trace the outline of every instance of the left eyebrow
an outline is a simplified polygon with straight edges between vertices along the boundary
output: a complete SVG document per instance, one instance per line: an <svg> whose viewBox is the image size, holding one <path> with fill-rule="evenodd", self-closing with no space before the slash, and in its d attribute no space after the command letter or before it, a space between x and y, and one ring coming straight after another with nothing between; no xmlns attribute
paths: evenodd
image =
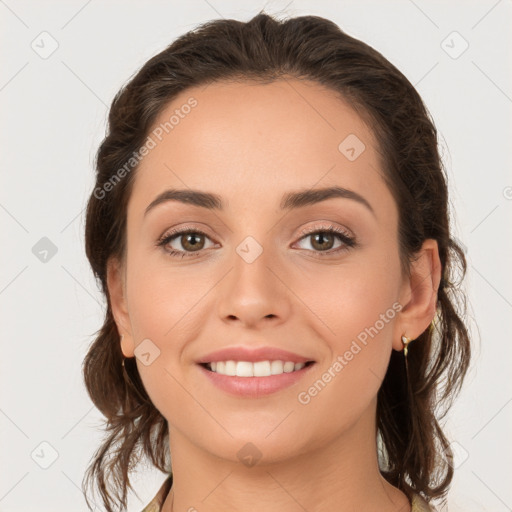
<svg viewBox="0 0 512 512"><path fill-rule="evenodd" d="M333 198L344 198L356 201L363 205L375 216L375 212L370 203L362 196L354 191L340 187L336 186L320 189L307 189L295 192L291 192L284 194L280 203L281 210L289 210L303 207L314 204ZM224 204L222 198L217 194L188 189L169 189L158 195L147 207L145 211L144 216L151 210L160 204L170 201L177 201L212 210L224 211Z"/></svg>
<svg viewBox="0 0 512 512"><path fill-rule="evenodd" d="M160 204L169 201L176 201L212 210L223 210L224 207L222 199L219 195L195 190L191 190L169 189L158 195L147 207L143 216L147 216L148 212Z"/></svg>

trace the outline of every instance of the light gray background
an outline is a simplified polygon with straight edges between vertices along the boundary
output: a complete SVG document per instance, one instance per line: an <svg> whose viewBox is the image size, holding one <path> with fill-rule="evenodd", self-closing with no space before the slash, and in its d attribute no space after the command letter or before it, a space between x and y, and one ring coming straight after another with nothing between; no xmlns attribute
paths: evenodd
<svg viewBox="0 0 512 512"><path fill-rule="evenodd" d="M93 156L104 133L108 105L119 88L146 60L202 21L220 17L247 20L266 5L267 12L288 15L315 14L333 19L346 32L372 45L400 69L418 89L433 116L441 137L441 150L449 175L454 233L466 247L469 269L466 285L471 303L469 313L477 325L473 366L463 392L449 415L447 434L456 443L456 471L449 502L449 511L512 511L511 469L512 383L510 379L512 290L511 261L512 175L510 161L512 93L510 57L512 0L429 2L425 0L379 1L254 1L198 0L183 2L87 1L47 2L0 0L2 65L0 80L0 102L2 107L0 216L1 232L0 294L2 346L0 361L0 512L87 510L79 487L88 461L99 444L101 418L86 394L81 375L81 364L88 346L103 320L103 302L85 257L83 243L85 202L93 186ZM155 470L142 468L136 481L139 497L132 496L130 510L139 511L160 486L164 476ZM57 247L56 255L34 254L32 248L45 236ZM51 49L52 37L59 46L53 54L43 59L40 54ZM460 56L465 41L470 45Z"/></svg>

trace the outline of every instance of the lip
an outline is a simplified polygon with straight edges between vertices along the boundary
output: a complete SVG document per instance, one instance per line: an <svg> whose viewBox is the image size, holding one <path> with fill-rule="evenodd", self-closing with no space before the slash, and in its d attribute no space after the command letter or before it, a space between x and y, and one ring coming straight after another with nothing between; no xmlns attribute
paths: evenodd
<svg viewBox="0 0 512 512"><path fill-rule="evenodd" d="M312 363L299 370L283 374L260 377L243 377L222 375L208 369L200 364L197 365L201 372L218 388L232 395L240 397L256 398L266 396L289 387L296 383L306 375L316 363ZM253 353L253 357L258 357ZM302 363L307 361L298 361Z"/></svg>
<svg viewBox="0 0 512 512"><path fill-rule="evenodd" d="M250 348L243 346L233 346L212 352L195 361L200 364L229 360L240 361L255 362L269 360L275 360L290 361L296 363L304 363L315 360L275 347L266 347ZM243 379L252 379L249 377Z"/></svg>

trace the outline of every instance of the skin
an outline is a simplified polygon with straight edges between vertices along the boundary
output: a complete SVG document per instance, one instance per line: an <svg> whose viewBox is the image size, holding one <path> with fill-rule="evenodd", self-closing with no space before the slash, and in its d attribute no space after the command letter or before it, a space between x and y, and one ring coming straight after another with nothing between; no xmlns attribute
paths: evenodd
<svg viewBox="0 0 512 512"><path fill-rule="evenodd" d="M127 248L125 262L109 261L108 282L113 312L120 333L124 357L133 357L135 348L148 337L161 353L148 367L137 360L139 372L150 398L169 423L174 485L163 506L164 512L187 510L265 512L326 511L410 511L407 496L386 482L379 472L375 436L376 399L392 350L402 350L401 334L414 339L427 329L434 316L441 269L436 240L426 240L408 277L401 274L398 249L398 208L382 177L375 138L356 112L333 92L313 82L285 79L268 84L222 82L183 91L161 114L155 125L165 121L193 95L199 104L140 162L127 212ZM307 378L277 393L256 399L232 396L216 388L202 374L194 361L208 352L231 345L278 346L317 361ZM367 327L371 326L397 302L402 308L307 405L299 402L296 396L314 383ZM279 210L280 197L287 192L334 185L350 189L364 196L376 214L352 199L334 198L287 213ZM144 216L144 211L155 197L168 188L188 188L220 194L228 207L221 213L171 201L161 204ZM155 242L171 227L193 227L207 233L197 239L203 249L198 257L173 258ZM356 237L358 246L322 257L322 247L332 251L344 244L338 239L320 246L311 235L301 240L301 229L327 227L338 226ZM337 146L350 134L355 134L367 147L355 161L349 161ZM263 253L249 265L235 250L250 235L262 246ZM236 453L250 441L262 454L257 464L249 468L239 460ZM175 237L171 249L194 253L185 236Z"/></svg>

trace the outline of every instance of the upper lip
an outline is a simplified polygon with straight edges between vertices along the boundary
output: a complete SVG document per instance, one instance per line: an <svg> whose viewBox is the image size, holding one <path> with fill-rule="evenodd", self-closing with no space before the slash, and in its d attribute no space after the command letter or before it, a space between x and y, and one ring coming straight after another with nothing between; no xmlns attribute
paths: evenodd
<svg viewBox="0 0 512 512"><path fill-rule="evenodd" d="M309 361L313 361L313 359L301 356L301 355L275 347L266 347L250 348L243 346L234 346L225 348L207 354L200 358L196 363L207 363L232 360L239 361L255 362L269 360L277 360L288 361L296 363L305 363Z"/></svg>

